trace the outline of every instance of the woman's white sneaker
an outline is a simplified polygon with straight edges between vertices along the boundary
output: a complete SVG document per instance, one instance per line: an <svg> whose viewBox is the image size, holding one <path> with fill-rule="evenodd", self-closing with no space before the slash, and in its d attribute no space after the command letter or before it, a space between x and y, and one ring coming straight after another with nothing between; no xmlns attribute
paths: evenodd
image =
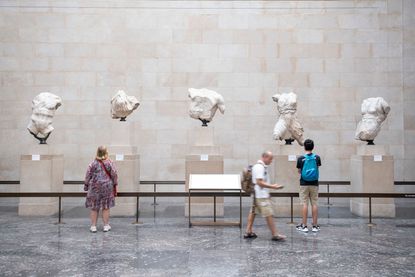
<svg viewBox="0 0 415 277"><path fill-rule="evenodd" d="M90 232L95 233L97 232L97 227L95 226L91 226L90 228Z"/></svg>
<svg viewBox="0 0 415 277"><path fill-rule="evenodd" d="M110 231L111 230L111 226L110 225L106 225L103 227L103 231L106 232Z"/></svg>

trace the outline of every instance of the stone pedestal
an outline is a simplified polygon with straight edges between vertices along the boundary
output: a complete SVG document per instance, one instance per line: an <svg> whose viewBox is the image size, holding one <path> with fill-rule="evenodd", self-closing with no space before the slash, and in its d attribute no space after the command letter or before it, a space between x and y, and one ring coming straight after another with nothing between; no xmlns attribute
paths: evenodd
<svg viewBox="0 0 415 277"><path fill-rule="evenodd" d="M199 155L203 154L208 155L220 155L220 151L219 147L214 145L214 128L212 127L200 127L190 134L190 140L192 144L190 148L190 154L193 155Z"/></svg>
<svg viewBox="0 0 415 277"><path fill-rule="evenodd" d="M272 183L277 183L285 186L280 190L276 190L276 192L299 192L300 181L300 175L296 167L296 161L298 157L304 153L303 147L296 144L291 145L278 145L274 151L275 155L271 167L271 178ZM278 198L273 198L275 205L275 216L280 217L286 217L290 216L291 210L291 205L290 198ZM293 208L294 216L301 216L301 210L302 206L300 203L299 198L293 198Z"/></svg>
<svg viewBox="0 0 415 277"><path fill-rule="evenodd" d="M220 155L219 147L215 146L213 142L214 135L214 131L212 127L200 127L192 134L193 146L191 147L190 154L185 157L185 190L188 191L190 174L224 174L224 163L223 156ZM192 197L192 204L191 209L192 217L209 217L213 216L213 198L201 197ZM224 216L224 201L223 197L217 197L216 202L216 216ZM185 204L185 216L188 216L188 200L186 197Z"/></svg>
<svg viewBox="0 0 415 277"><path fill-rule="evenodd" d="M117 169L118 175L118 192L139 192L140 174L140 157L137 152L137 147L132 145L133 124L131 124L127 121L114 121L112 123L111 144L108 148L111 160L113 161ZM116 216L134 216L136 212L136 197L118 197L116 201L115 207L111 209L111 215Z"/></svg>
<svg viewBox="0 0 415 277"><path fill-rule="evenodd" d="M379 145L360 145L357 150L357 155L352 155L350 164L351 172L351 191L358 193L394 193L394 163L393 156L389 155L388 147ZM395 208L394 199L382 199L372 198L372 216L381 217L395 217ZM352 213L360 216L367 217L369 213L368 199L356 198L350 199L350 208Z"/></svg>
<svg viewBox="0 0 415 277"><path fill-rule="evenodd" d="M57 154L52 150L49 145L38 145L33 147L29 150L30 154L21 155L20 166L20 192L62 192L63 188L64 170L64 162L63 155ZM38 198L20 198L18 210L18 214L21 216L49 216L58 213L58 197L40 197Z"/></svg>
<svg viewBox="0 0 415 277"><path fill-rule="evenodd" d="M131 147L131 145L134 145L134 136L135 126L132 122L126 121L112 120L111 125L111 134L110 132L111 138L110 136L111 145L116 146L122 146Z"/></svg>

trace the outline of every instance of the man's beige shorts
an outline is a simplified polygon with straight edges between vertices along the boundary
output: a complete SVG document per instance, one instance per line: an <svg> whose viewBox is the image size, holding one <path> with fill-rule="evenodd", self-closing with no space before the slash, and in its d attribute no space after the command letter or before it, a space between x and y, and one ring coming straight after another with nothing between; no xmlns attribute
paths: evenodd
<svg viewBox="0 0 415 277"><path fill-rule="evenodd" d="M300 190L299 194L300 200L302 204L307 204L311 201L311 205L317 205L318 203L318 186L300 186Z"/></svg>
<svg viewBox="0 0 415 277"><path fill-rule="evenodd" d="M273 212L271 200L268 198L257 198L256 197L254 207L255 205L255 209L253 209L255 214L259 214L263 217L266 217L273 216Z"/></svg>

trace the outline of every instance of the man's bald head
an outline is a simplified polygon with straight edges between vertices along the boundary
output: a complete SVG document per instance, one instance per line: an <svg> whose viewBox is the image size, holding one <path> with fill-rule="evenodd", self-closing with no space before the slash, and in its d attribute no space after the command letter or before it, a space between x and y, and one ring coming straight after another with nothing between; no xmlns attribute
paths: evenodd
<svg viewBox="0 0 415 277"><path fill-rule="evenodd" d="M262 155L262 161L267 165L271 164L273 159L273 153L270 151L264 151Z"/></svg>

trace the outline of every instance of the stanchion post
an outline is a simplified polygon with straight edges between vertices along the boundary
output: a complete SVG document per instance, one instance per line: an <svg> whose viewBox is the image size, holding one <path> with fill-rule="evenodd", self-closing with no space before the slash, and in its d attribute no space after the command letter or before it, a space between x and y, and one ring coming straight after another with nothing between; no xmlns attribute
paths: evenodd
<svg viewBox="0 0 415 277"><path fill-rule="evenodd" d="M62 221L62 196L58 196L58 221L59 222L53 223L57 225L61 224L65 224Z"/></svg>
<svg viewBox="0 0 415 277"><path fill-rule="evenodd" d="M294 224L293 217L293 196L290 196L290 220L291 218L290 222L286 223L292 225Z"/></svg>
<svg viewBox="0 0 415 277"><path fill-rule="evenodd" d="M58 223L61 224L61 196L59 196L59 214Z"/></svg>
<svg viewBox="0 0 415 277"><path fill-rule="evenodd" d="M137 194L136 199L136 218L135 222L132 223L134 224L141 224L143 223L139 221L139 197Z"/></svg>
<svg viewBox="0 0 415 277"><path fill-rule="evenodd" d="M191 195L191 189L188 189L188 214L189 228L191 228L191 198L190 193Z"/></svg>
<svg viewBox="0 0 415 277"><path fill-rule="evenodd" d="M329 207L330 203L330 195L329 197L330 189L330 185L331 184L327 183L327 194L328 192L327 200L327 204Z"/></svg>
<svg viewBox="0 0 415 277"><path fill-rule="evenodd" d="M214 195L214 222L216 222L216 195Z"/></svg>
<svg viewBox="0 0 415 277"><path fill-rule="evenodd" d="M369 221L368 225L369 227L373 227L377 225L373 223L372 222L372 197L369 197Z"/></svg>
<svg viewBox="0 0 415 277"><path fill-rule="evenodd" d="M242 226L242 190L238 191L240 192L240 221L238 222L240 222L239 226L241 230Z"/></svg>
<svg viewBox="0 0 415 277"><path fill-rule="evenodd" d="M138 222L139 214L139 198L137 195L136 200L136 222Z"/></svg>
<svg viewBox="0 0 415 277"><path fill-rule="evenodd" d="M153 201L152 205L155 206L159 204L156 202L156 197L154 194ZM157 189L156 187L157 185L155 182L153 185L153 192L156 193Z"/></svg>

